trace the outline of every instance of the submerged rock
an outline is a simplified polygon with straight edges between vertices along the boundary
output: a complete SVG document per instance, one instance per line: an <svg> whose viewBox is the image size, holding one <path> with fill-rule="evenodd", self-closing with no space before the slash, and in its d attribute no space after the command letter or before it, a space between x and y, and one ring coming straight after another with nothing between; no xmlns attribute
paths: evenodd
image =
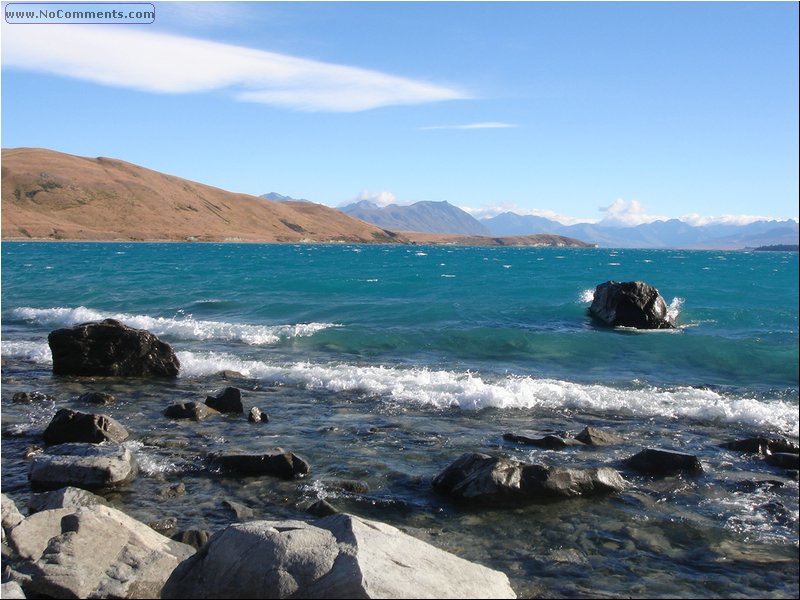
<svg viewBox="0 0 800 600"><path fill-rule="evenodd" d="M631 468L644 474L660 476L675 475L680 473L695 474L703 473L702 466L698 458L690 454L662 449L648 448L627 459L625 463Z"/></svg>
<svg viewBox="0 0 800 600"><path fill-rule="evenodd" d="M590 314L610 326L622 326L640 329L666 329L675 328L674 324L668 315L667 306L657 289L644 282L638 281L624 282L608 281L596 287L593 301L589 309Z"/></svg>
<svg viewBox="0 0 800 600"><path fill-rule="evenodd" d="M72 442L100 443L104 441L121 442L128 438L128 432L123 426L110 416L99 414L83 413L66 408L62 408L55 415L43 433L44 441L50 444L58 444Z"/></svg>
<svg viewBox="0 0 800 600"><path fill-rule="evenodd" d="M180 562L195 552L194 548L169 539L114 508L99 505L77 508L42 511L30 517L25 521L37 520L35 531L20 531L18 539L24 534L26 542L25 551L29 561L19 566L19 571L30 579L24 587L38 596L58 598L158 598L165 581Z"/></svg>
<svg viewBox="0 0 800 600"><path fill-rule="evenodd" d="M765 457L765 461L770 465L792 470L796 470L800 469L800 455L793 453L777 452L769 454Z"/></svg>
<svg viewBox="0 0 800 600"><path fill-rule="evenodd" d="M29 470L29 479L34 486L52 489L71 486L93 489L121 485L135 478L137 467L134 457L128 448L106 442L101 444L67 443L52 447L44 453L33 458Z"/></svg>
<svg viewBox="0 0 800 600"><path fill-rule="evenodd" d="M180 364L172 348L148 331L131 328L111 318L55 330L49 334L48 339L53 359L53 373L57 375L147 377L177 377Z"/></svg>
<svg viewBox="0 0 800 600"><path fill-rule="evenodd" d="M575 436L575 439L580 441L587 445L597 446L606 445L612 445L622 443L625 441L623 438L611 432L591 427L585 427L582 431Z"/></svg>
<svg viewBox="0 0 800 600"><path fill-rule="evenodd" d="M179 419L190 419L196 421L204 420L210 416L221 414L218 411L203 403L195 401L178 402L171 405L165 409L164 415L170 418Z"/></svg>
<svg viewBox="0 0 800 600"><path fill-rule="evenodd" d="M465 453L436 476L433 481L434 489L457 500L476 503L521 504L533 502L622 491L625 487L625 482L616 470L606 467L591 469L554 468L526 463L510 458L477 453Z"/></svg>
<svg viewBox="0 0 800 600"><path fill-rule="evenodd" d="M26 403L46 401L52 401L56 399L52 396L38 391L32 391L30 392L17 392L12 397L12 402L17 403Z"/></svg>
<svg viewBox="0 0 800 600"><path fill-rule="evenodd" d="M222 454L212 457L212 465L226 472L244 475L268 475L286 479L291 479L305 475L310 472L310 465L303 459L293 453L276 447L272 453L257 455L235 454Z"/></svg>
<svg viewBox="0 0 800 600"><path fill-rule="evenodd" d="M109 405L115 402L114 396L108 393L94 391L92 392L87 392L79 396L78 400L85 403L103 405Z"/></svg>
<svg viewBox="0 0 800 600"><path fill-rule="evenodd" d="M205 402L208 406L222 413L235 413L242 414L244 411L241 395L241 391L237 388L233 387L227 387L216 396L208 396Z"/></svg>
<svg viewBox="0 0 800 600"><path fill-rule="evenodd" d="M213 537L201 552L181 563L173 572L162 591L162 598L516 598L506 575L460 558L410 536L391 526L346 514L337 514L309 523L298 521L259 521L231 525Z"/></svg>

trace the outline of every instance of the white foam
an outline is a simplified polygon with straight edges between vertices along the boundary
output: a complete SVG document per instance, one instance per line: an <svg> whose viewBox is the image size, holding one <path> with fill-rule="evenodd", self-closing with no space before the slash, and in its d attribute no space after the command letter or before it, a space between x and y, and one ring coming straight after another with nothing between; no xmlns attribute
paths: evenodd
<svg viewBox="0 0 800 600"><path fill-rule="evenodd" d="M328 323L310 323L275 325L257 325L217 321L197 320L190 315L171 318L103 312L81 306L76 308L61 307L41 309L22 307L13 310L14 316L40 324L59 326L68 326L90 321L112 318L134 328L145 329L159 336L165 335L184 340L213 340L236 341L252 345L272 345L284 339L311 336L318 332L339 325Z"/></svg>
<svg viewBox="0 0 800 600"><path fill-rule="evenodd" d="M551 379L536 379L531 377L509 376L494 380L470 372L341 364L314 364L306 362L279 365L260 361L244 360L230 354L179 352L183 376L189 377L215 374L226 369L238 371L247 376L282 384L303 386L315 390L364 392L395 403L427 405L439 408L456 407L468 410L488 408L538 408L558 410L602 411L613 414L647 418L657 417L743 424L798 436L797 409L789 402L727 397L714 391L685 387L670 389L647 388L623 389L597 384L583 384Z"/></svg>
<svg viewBox="0 0 800 600"><path fill-rule="evenodd" d="M579 295L579 303L589 303L593 302L594 298L595 289L586 289L581 291Z"/></svg>
<svg viewBox="0 0 800 600"><path fill-rule="evenodd" d="M52 364L52 358L51 352L47 342L23 341L2 341L1 352L2 356L20 358L36 363L43 364Z"/></svg>

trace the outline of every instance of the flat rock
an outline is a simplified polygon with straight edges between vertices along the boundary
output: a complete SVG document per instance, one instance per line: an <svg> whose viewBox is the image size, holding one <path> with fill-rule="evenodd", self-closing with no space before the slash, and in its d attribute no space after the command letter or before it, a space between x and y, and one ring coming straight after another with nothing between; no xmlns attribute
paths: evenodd
<svg viewBox="0 0 800 600"><path fill-rule="evenodd" d="M625 482L617 471L611 468L583 469L548 467L526 463L510 458L477 453L465 453L436 476L433 481L434 489L459 501L484 504L523 504L533 502L622 491L625 487Z"/></svg>
<svg viewBox="0 0 800 600"><path fill-rule="evenodd" d="M342 513L307 523L300 521L259 521L231 525L213 537L200 553L186 560L177 567L162 590L162 598L502 598L516 598L506 575L460 558L416 539L391 526Z"/></svg>
<svg viewBox="0 0 800 600"><path fill-rule="evenodd" d="M233 413L242 414L244 409L241 397L241 392L238 388L232 387L227 387L216 396L208 396L205 402L208 406L222 413Z"/></svg>
<svg viewBox="0 0 800 600"><path fill-rule="evenodd" d="M131 451L123 446L106 442L101 444L87 444L71 443L58 445L33 458L29 470L29 479L33 485L41 488L54 489L70 486L92 489L121 485L133 479L137 470L136 462Z"/></svg>
<svg viewBox="0 0 800 600"><path fill-rule="evenodd" d="M222 454L214 456L211 464L224 472L245 475L268 475L286 479L291 479L305 475L310 472L310 465L303 459L291 452L276 447L271 453L259 455L233 454Z"/></svg>
<svg viewBox="0 0 800 600"><path fill-rule="evenodd" d="M210 416L220 414L218 411L203 403L195 401L181 402L174 403L167 408L164 413L165 416L176 419L190 419L196 421L204 420Z"/></svg>
<svg viewBox="0 0 800 600"><path fill-rule="evenodd" d="M638 281L622 282L608 281L597 286L589 312L592 316L606 324L613 327L622 326L640 329L670 329L675 327L668 314L666 303L656 288L644 282Z"/></svg>
<svg viewBox="0 0 800 600"><path fill-rule="evenodd" d="M125 428L113 418L104 414L83 413L66 408L62 408L55 415L43 433L43 440L50 444L58 444L72 442L78 442L99 443L104 441L121 442L128 438L129 434Z"/></svg>
<svg viewBox="0 0 800 600"><path fill-rule="evenodd" d="M43 493L33 494L28 504L29 511L32 513L61 508L77 508L83 506L89 506L97 504L108 505L108 502L102 497L80 488L68 486L55 490Z"/></svg>
<svg viewBox="0 0 800 600"><path fill-rule="evenodd" d="M48 340L53 360L53 373L57 375L147 377L177 377L180 364L172 348L150 332L129 327L113 319L106 319L55 330L49 334Z"/></svg>
<svg viewBox="0 0 800 600"><path fill-rule="evenodd" d="M39 556L31 556L31 562L23 564L19 571L31 578L25 588L37 595L56 598L158 598L165 581L178 564L195 552L194 548L169 539L112 507L94 505L75 509L59 509L37 513L31 517L46 520L51 527L49 531L42 530L41 537L50 536Z"/></svg>
<svg viewBox="0 0 800 600"><path fill-rule="evenodd" d="M521 434L510 432L503 435L503 439L511 442L551 449L558 449L577 446L585 446L583 442L572 438L564 437L552 434L547 434L542 436L534 434Z"/></svg>
<svg viewBox="0 0 800 600"><path fill-rule="evenodd" d="M625 441L622 437L608 431L591 427L585 427L582 431L575 436L575 439L580 441L587 445L598 446L619 444Z"/></svg>
<svg viewBox="0 0 800 600"><path fill-rule="evenodd" d="M685 453L662 449L648 448L627 459L625 463L631 468L644 474L659 476L675 475L680 473L695 474L703 473L702 465L696 456Z"/></svg>

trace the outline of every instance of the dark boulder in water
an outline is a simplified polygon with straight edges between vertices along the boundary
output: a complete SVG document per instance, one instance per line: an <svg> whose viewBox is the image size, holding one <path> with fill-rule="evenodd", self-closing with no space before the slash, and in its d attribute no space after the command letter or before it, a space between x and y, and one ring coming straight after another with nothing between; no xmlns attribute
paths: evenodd
<svg viewBox="0 0 800 600"><path fill-rule="evenodd" d="M291 452L276 447L271 453L258 455L238 454L220 454L213 457L212 462L213 466L225 472L243 475L267 475L287 479L291 479L303 476L310 472L310 465L303 459Z"/></svg>
<svg viewBox="0 0 800 600"><path fill-rule="evenodd" d="M170 346L148 331L132 328L112 319L107 319L55 330L49 334L48 339L53 359L53 373L57 375L147 377L177 377L180 366L178 359Z"/></svg>
<svg viewBox="0 0 800 600"><path fill-rule="evenodd" d="M680 473L696 474L703 473L702 465L696 456L686 453L654 448L647 448L624 461L629 467L643 474L659 476L676 475Z"/></svg>
<svg viewBox="0 0 800 600"><path fill-rule="evenodd" d="M164 412L165 416L175 419L190 419L196 421L202 421L210 416L220 414L218 411L203 403L195 401L190 401L186 402L176 402L166 408Z"/></svg>
<svg viewBox="0 0 800 600"><path fill-rule="evenodd" d="M106 441L121 442L128 438L128 432L123 426L110 416L99 414L83 413L62 407L55 415L43 433L44 441L50 444L57 444L75 442L100 443Z"/></svg>
<svg viewBox="0 0 800 600"><path fill-rule="evenodd" d="M518 505L534 502L623 491L625 482L617 471L611 468L581 469L550 467L526 463L510 458L477 453L465 453L436 476L433 481L434 489L459 501L479 504Z"/></svg>
<svg viewBox="0 0 800 600"><path fill-rule="evenodd" d="M798 445L782 437L757 436L723 443L719 447L731 450L757 454L783 453L800 454L800 449Z"/></svg>
<svg viewBox="0 0 800 600"><path fill-rule="evenodd" d="M582 442L587 445L596 446L610 445L619 444L624 442L623 438L609 431L586 426L580 433L575 436L575 439Z"/></svg>
<svg viewBox="0 0 800 600"><path fill-rule="evenodd" d="M641 329L670 329L676 327L668 313L666 303L657 289L644 282L638 281L624 282L608 281L596 287L593 301L589 309L591 315L608 325L630 327Z"/></svg>
<svg viewBox="0 0 800 600"><path fill-rule="evenodd" d="M208 396L206 399L206 404L217 411L224 413L235 413L242 414L244 411L241 395L241 391L237 388L233 387L227 387L216 396Z"/></svg>
<svg viewBox="0 0 800 600"><path fill-rule="evenodd" d="M514 443L529 445L550 449L559 449L578 446L584 446L584 442L569 437L551 434L540 436L533 434L508 432L502 435L504 440Z"/></svg>

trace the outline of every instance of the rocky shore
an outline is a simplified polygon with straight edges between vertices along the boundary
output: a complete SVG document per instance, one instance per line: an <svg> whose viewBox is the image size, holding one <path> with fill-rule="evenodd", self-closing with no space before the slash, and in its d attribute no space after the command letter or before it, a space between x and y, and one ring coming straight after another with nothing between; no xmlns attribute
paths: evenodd
<svg viewBox="0 0 800 600"><path fill-rule="evenodd" d="M41 444L26 451L30 499L2 497L2 597L99 598L349 597L392 598L516 598L507 574L464 559L388 524L337 510L336 503L321 499L292 518L256 519L252 508L230 499L222 502L236 522L215 530L179 529L171 516L145 524L116 509L108 499L135 483L140 468L127 442L148 435L143 431L130 431L108 414L59 408L41 434ZM666 439L662 447L646 447L615 464L554 466L519 460L502 451L475 450L456 456L431 479L419 485L465 511L484 511L583 499L595 503L626 491L632 477L646 477L656 486L667 477L701 477L705 468L697 456L670 448ZM75 363L73 376L116 374L122 364L128 377L170 377L171 371L156 374L147 363L178 365L171 348L150 334L109 320L83 324L50 336L51 346L76 337L85 345L80 351L88 359ZM211 478L222 475L243 481L261 478L298 482L312 477L314 464L290 450L278 448L263 453L213 452L205 456L200 472ZM192 422L227 418L240 420L259 430L270 419L256 407L246 408L241 388L228 386L204 400L180 400L165 408L162 419ZM501 437L512 448L542 448L553 452L620 446L626 440L612 430L587 426L577 433L523 429L507 432ZM719 449L762 460L788 481L797 480L798 444L767 434L724 442ZM358 479L324 480L325 487L364 495L370 487ZM99 408L114 403L113 394L87 390L78 397L85 405ZM15 393L10 402L32 404L54 400L43 393L32 391ZM162 489L164 497L186 495L186 489L180 481ZM751 486L782 485L781 481L753 480ZM132 344L119 343L128 336Z"/></svg>

